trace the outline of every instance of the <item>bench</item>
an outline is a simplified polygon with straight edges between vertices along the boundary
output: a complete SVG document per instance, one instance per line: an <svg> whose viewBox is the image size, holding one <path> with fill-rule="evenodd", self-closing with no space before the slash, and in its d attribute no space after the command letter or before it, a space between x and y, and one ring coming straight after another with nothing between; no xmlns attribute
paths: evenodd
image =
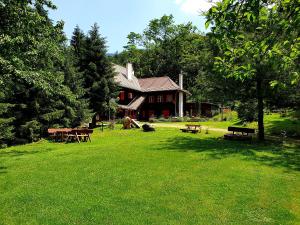
<svg viewBox="0 0 300 225"><path fill-rule="evenodd" d="M198 125L188 124L187 123L186 128L180 129L181 131L186 133L189 132L196 134L196 133L201 132L201 125Z"/></svg>
<svg viewBox="0 0 300 225"><path fill-rule="evenodd" d="M252 140L252 135L248 135L250 134L254 134L255 133L255 129L250 128L232 127L228 127L228 131L232 132L233 133L226 134L224 135L224 139L231 140Z"/></svg>

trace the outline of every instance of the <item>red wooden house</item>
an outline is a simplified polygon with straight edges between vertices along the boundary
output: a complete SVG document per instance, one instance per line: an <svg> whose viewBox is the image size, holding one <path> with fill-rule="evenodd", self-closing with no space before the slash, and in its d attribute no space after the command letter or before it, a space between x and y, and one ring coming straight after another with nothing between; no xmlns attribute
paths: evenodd
<svg viewBox="0 0 300 225"><path fill-rule="evenodd" d="M126 68L118 65L114 65L116 73L115 80L121 88L119 96L117 117L129 116L141 120L147 120L152 117L163 117L167 118L176 116L183 117L184 115L186 100L186 96L190 93L183 89L183 79L182 75L179 75L179 85L177 84L167 76L163 77L156 77L139 79L134 76L132 64L128 63Z"/></svg>

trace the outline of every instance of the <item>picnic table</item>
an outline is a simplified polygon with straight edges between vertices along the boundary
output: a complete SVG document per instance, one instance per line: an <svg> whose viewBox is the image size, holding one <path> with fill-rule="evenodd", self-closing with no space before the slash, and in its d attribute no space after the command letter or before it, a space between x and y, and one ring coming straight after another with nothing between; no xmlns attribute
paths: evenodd
<svg viewBox="0 0 300 225"><path fill-rule="evenodd" d="M224 135L224 139L231 140L251 140L253 136L248 134L253 134L255 133L255 129L248 128L236 127L228 127L228 131L233 132Z"/></svg>
<svg viewBox="0 0 300 225"><path fill-rule="evenodd" d="M186 128L180 129L182 132L190 132L195 134L199 132L201 132L201 125L195 124L186 124Z"/></svg>
<svg viewBox="0 0 300 225"><path fill-rule="evenodd" d="M47 130L50 138L56 141L65 142L73 141L77 141L79 144L81 141L85 141L85 142L89 140L91 142L90 134L93 133L93 130L89 129L85 129L77 128L73 129L69 128L57 128L59 129L53 128L51 128Z"/></svg>

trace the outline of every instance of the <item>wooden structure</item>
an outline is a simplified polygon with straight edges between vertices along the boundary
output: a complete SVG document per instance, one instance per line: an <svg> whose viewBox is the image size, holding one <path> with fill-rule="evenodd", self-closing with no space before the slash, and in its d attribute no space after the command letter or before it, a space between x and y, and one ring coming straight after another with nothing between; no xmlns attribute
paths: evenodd
<svg viewBox="0 0 300 225"><path fill-rule="evenodd" d="M183 132L190 132L195 134L199 132L201 132L201 125L187 124L186 127L187 128L179 129Z"/></svg>
<svg viewBox="0 0 300 225"><path fill-rule="evenodd" d="M182 75L179 75L179 84L177 84L170 78L166 76L160 77L155 77L139 79L134 76L133 66L129 64L126 68L118 65L114 65L114 69L116 73L115 80L118 85L121 89L119 95L117 116L118 118L131 117L129 118L145 121L155 117L162 117L167 118L176 116L183 117L185 110L186 96L191 94L189 92L183 89L183 80Z"/></svg>
<svg viewBox="0 0 300 225"><path fill-rule="evenodd" d="M248 128L234 127L228 127L228 131L232 132L233 133L226 134L224 135L224 139L233 140L252 140L252 135L250 135L255 133L255 129Z"/></svg>
<svg viewBox="0 0 300 225"><path fill-rule="evenodd" d="M82 129L78 128L74 129L68 128L57 128L59 129L54 128L50 128L49 130L48 128L48 134L51 139L58 142L67 142L76 141L79 143L83 141L85 142L90 141L91 143L91 139L90 136L93 132L93 130L89 129Z"/></svg>

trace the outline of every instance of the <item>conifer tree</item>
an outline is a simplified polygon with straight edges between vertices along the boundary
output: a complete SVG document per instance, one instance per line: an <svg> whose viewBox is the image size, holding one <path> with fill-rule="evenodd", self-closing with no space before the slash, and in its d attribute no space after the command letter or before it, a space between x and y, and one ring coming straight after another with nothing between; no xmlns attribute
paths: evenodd
<svg viewBox="0 0 300 225"><path fill-rule="evenodd" d="M17 1L3 0L0 5L0 83L1 87L6 87L1 107L0 118L5 127L1 134L1 142L10 144L19 143L24 143L38 140L44 133L46 129L53 126L68 127L78 124L83 117L78 117L78 114L84 112L85 105L80 103L80 91L76 90L72 90L68 72L77 73L67 61L66 54L66 38L63 33L63 23L59 21L56 25L49 19L47 9L55 9L55 6L49 1ZM12 141L8 140L13 137Z"/></svg>
<svg viewBox="0 0 300 225"><path fill-rule="evenodd" d="M115 74L112 65L109 60L107 56L107 50L105 38L101 37L98 25L94 24L88 34L86 41L86 45L85 54L82 61L82 65L85 81L85 87L88 91L87 96L90 103L90 107L96 115L97 113L101 116L106 116L109 109L109 103L110 99L116 96L117 87L114 81ZM95 115L92 123L95 125Z"/></svg>

